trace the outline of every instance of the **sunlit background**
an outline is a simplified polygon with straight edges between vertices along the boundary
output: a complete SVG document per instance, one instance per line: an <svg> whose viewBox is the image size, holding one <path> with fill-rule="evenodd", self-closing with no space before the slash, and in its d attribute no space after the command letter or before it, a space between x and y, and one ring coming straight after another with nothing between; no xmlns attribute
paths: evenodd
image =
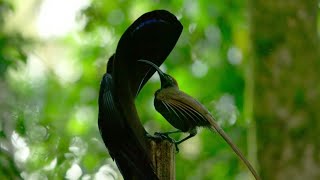
<svg viewBox="0 0 320 180"><path fill-rule="evenodd" d="M1 54L0 83L0 179L15 179L19 177L26 179L122 179L121 175L108 153L101 139L97 126L98 109L97 104L99 85L109 57L115 51L118 40L127 27L137 18L144 13L156 9L167 9L178 17L184 27L183 32L175 48L161 68L176 78L181 89L196 98L205 105L242 151L254 162L255 153L248 153L248 127L251 121L244 106L246 85L251 82L246 81L248 64L249 38L246 0L227 1L175 1L143 0L131 1L121 0L115 1L83 0L14 0L6 2L0 2L0 50L5 53ZM219 136L205 129L201 129L199 135L180 145L180 154L176 154L176 178L193 180L204 179L248 179L248 170ZM174 130L153 108L153 94L160 86L158 76L154 75L141 93L136 103L141 120L148 132ZM251 149L255 147L255 142L251 142ZM186 134L174 138L183 138Z"/></svg>

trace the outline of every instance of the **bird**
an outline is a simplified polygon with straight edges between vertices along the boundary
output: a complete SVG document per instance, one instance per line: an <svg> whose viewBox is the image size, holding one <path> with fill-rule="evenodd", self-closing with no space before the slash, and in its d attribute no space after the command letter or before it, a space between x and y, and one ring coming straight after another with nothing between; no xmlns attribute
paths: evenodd
<svg viewBox="0 0 320 180"><path fill-rule="evenodd" d="M148 148L148 134L141 123L135 105L135 99L143 87L155 71L137 61L141 58L145 58L158 65L161 65L174 47L182 31L182 25L173 14L165 10L155 10L146 13L141 16L128 27L119 40L115 53L109 59L106 72L103 76L100 86L98 105L99 105L98 120L98 125L101 136L107 148L110 155L116 163L121 173L125 180L138 179L158 179L154 171L151 161L150 152Z"/></svg>
<svg viewBox="0 0 320 180"><path fill-rule="evenodd" d="M138 62L139 59L147 59L158 65L162 64L174 47L182 31L183 26L177 19L175 15L165 10L156 10L145 13L141 16L131 25L126 30L121 37L118 43L114 57L112 74L114 86L114 91L113 96L120 113L124 115L124 121L130 125L141 144L145 144L149 140L145 138L147 133L141 123L135 106L135 99L142 88L155 71Z"/></svg>
<svg viewBox="0 0 320 180"><path fill-rule="evenodd" d="M99 104L98 123L99 131L111 157L115 162L121 173L124 179L146 179L157 180L158 178L155 172L151 161L147 151L144 147L144 145L139 142L129 124L124 121L124 117L119 111L115 104L115 100L113 97L113 90L114 86L112 80L112 64L115 56L111 56L108 62L107 68L107 72L104 74L100 84L100 87L98 103Z"/></svg>
<svg viewBox="0 0 320 180"><path fill-rule="evenodd" d="M248 168L256 179L261 179L257 173L250 163L244 156L231 139L217 123L216 123L214 118L208 110L198 101L189 95L184 92L180 90L177 81L173 77L167 74L162 72L158 66L151 62L146 60L138 60L141 62L148 64L154 68L158 73L160 77L161 84L161 88L156 91L154 95L154 105L156 110L173 126L179 130L170 132L162 133L157 133L158 135L163 136L171 140L176 146L181 143L197 134L197 128L201 127L205 127L210 129L210 130L218 132ZM188 136L178 141L172 139L167 135L179 132L187 132L190 134Z"/></svg>

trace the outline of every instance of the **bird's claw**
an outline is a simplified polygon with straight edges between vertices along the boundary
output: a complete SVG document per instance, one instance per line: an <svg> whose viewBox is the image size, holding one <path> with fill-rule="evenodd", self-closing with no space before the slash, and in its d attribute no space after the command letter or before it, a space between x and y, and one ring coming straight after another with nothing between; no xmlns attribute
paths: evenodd
<svg viewBox="0 0 320 180"><path fill-rule="evenodd" d="M161 139L162 141L162 138L158 136L153 136L147 133L146 134L146 138L153 140L157 140Z"/></svg>
<svg viewBox="0 0 320 180"><path fill-rule="evenodd" d="M175 145L176 153L180 153L179 152L178 144L176 143L172 143Z"/></svg>
<svg viewBox="0 0 320 180"><path fill-rule="evenodd" d="M155 131L154 136L159 137L163 140L167 140L173 144L175 145L176 152L178 153L179 151L178 145L179 143L168 135L167 133L156 132Z"/></svg>
<svg viewBox="0 0 320 180"><path fill-rule="evenodd" d="M151 134L146 133L146 137L149 139L156 140L167 140L173 144L174 144L176 151L177 154L179 151L178 144L180 143L178 142L169 136L167 133L156 132L155 131L154 136L150 135Z"/></svg>
<svg viewBox="0 0 320 180"><path fill-rule="evenodd" d="M165 139L170 141L174 141L167 133L155 132L154 135L158 137L161 137L164 141Z"/></svg>

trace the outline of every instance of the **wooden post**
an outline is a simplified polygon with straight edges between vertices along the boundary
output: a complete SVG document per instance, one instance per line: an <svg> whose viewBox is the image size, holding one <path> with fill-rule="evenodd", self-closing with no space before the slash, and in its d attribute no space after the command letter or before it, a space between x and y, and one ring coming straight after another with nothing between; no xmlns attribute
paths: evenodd
<svg viewBox="0 0 320 180"><path fill-rule="evenodd" d="M175 148L173 144L167 140L155 139L152 140L148 142L150 142L150 147L152 162L155 168L156 173L160 180L175 180Z"/></svg>

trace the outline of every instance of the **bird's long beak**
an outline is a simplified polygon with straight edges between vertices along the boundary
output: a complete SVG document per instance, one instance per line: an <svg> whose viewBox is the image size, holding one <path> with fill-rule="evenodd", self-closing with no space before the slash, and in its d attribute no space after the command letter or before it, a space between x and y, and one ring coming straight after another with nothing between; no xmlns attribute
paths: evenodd
<svg viewBox="0 0 320 180"><path fill-rule="evenodd" d="M138 60L138 61L146 63L150 65L156 69L160 77L160 79L163 79L164 78L164 74L157 65L149 61L145 60Z"/></svg>

